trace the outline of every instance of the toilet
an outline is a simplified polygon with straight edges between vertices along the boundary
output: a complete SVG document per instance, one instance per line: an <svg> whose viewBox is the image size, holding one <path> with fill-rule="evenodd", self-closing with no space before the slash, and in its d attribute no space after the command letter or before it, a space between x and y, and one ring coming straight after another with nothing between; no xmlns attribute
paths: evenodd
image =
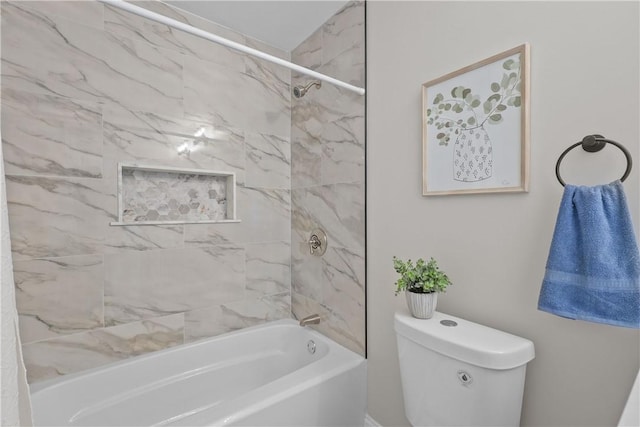
<svg viewBox="0 0 640 427"><path fill-rule="evenodd" d="M533 342L529 340L452 316L437 312L428 320L414 318L407 312L395 312L395 326L406 417L413 426L519 426L525 378L526 364L535 357Z"/></svg>

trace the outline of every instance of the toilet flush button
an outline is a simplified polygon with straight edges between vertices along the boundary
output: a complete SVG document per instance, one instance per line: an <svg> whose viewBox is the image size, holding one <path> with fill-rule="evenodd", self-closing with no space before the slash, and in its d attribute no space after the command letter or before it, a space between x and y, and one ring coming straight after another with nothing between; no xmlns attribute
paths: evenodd
<svg viewBox="0 0 640 427"><path fill-rule="evenodd" d="M458 371L457 375L461 383L466 386L470 385L473 381L473 379L470 374L464 371Z"/></svg>
<svg viewBox="0 0 640 427"><path fill-rule="evenodd" d="M440 323L441 325L449 327L453 327L457 326L457 322L454 321L449 319L444 319L446 320L441 320Z"/></svg>

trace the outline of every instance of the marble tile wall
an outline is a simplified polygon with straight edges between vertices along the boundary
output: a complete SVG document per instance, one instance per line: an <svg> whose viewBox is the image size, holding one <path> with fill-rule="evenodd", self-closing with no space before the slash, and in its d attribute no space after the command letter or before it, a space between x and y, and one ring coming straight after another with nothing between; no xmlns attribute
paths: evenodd
<svg viewBox="0 0 640 427"><path fill-rule="evenodd" d="M312 313L319 313L324 319L316 328L344 346L365 355L365 200L364 173L365 151L364 97L328 84L323 84L321 89L310 89L303 98L292 100L291 167L291 188L292 223L291 240L292 312L297 319ZM292 61L299 64L361 87L365 86L365 59L364 2L354 1L346 5L292 52ZM328 249L323 257L310 256L307 242L311 231L317 227L323 228L328 236ZM309 83L309 77L293 74L291 86Z"/></svg>
<svg viewBox="0 0 640 427"><path fill-rule="evenodd" d="M258 323L290 316L291 210L291 135L290 72L97 2L2 2L2 132L20 327L29 380L35 382ZM236 172L238 223L110 227L108 223L117 219L117 162L181 168ZM291 55L158 2L136 2L145 7L190 24L288 59ZM189 155L178 155L177 148L186 143L191 148Z"/></svg>

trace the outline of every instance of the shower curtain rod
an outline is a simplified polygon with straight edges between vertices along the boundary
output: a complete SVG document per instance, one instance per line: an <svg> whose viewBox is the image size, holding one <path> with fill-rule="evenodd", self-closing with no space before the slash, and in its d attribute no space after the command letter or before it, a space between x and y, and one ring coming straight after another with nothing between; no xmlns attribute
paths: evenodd
<svg viewBox="0 0 640 427"><path fill-rule="evenodd" d="M101 2L157 22L183 31L196 36L222 45L230 48L265 60L288 68L298 72L352 91L360 95L364 95L365 89L350 84L304 67L271 55L256 49L241 44L194 27L173 19L132 4L128 3L123 0L99 0Z"/></svg>

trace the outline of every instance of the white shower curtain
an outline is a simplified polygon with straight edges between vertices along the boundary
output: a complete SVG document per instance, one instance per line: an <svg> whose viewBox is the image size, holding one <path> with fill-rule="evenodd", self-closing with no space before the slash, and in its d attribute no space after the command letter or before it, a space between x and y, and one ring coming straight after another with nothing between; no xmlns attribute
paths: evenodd
<svg viewBox="0 0 640 427"><path fill-rule="evenodd" d="M22 356L20 339L18 331L18 316L16 306L8 217L3 158L2 151L0 147L0 264L0 285L1 289L0 300L1 357L0 362L1 368L0 372L1 394L0 418L2 426L32 426L30 398L25 369Z"/></svg>
<svg viewBox="0 0 640 427"><path fill-rule="evenodd" d="M0 331L0 426L32 426L31 407L29 390L26 378L26 372L22 356L21 345L18 328L18 316L16 306L10 239L3 156L0 143Z"/></svg>

